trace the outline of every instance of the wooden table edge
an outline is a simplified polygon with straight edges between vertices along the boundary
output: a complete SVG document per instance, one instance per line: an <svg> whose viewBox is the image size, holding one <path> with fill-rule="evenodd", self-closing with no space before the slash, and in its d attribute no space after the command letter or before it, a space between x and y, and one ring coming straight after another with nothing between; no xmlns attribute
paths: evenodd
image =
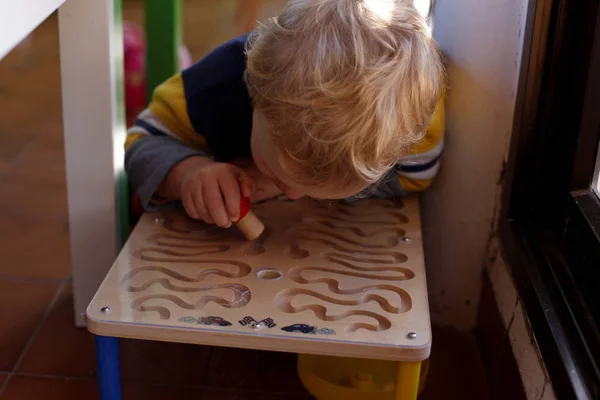
<svg viewBox="0 0 600 400"><path fill-rule="evenodd" d="M87 312L87 329L94 335L127 339L147 340L235 348L303 354L308 354L392 361L407 361L414 362L423 361L429 358L431 350L431 339L424 345L407 347L357 343L342 342L331 340L324 340L321 336L317 339L280 336L271 334L263 335L249 330L248 335L237 332L227 332L218 328L210 329L205 328L200 332L196 329L179 327L172 329L150 325L138 325L130 323L121 323L96 319ZM143 326L143 335L139 332Z"/></svg>

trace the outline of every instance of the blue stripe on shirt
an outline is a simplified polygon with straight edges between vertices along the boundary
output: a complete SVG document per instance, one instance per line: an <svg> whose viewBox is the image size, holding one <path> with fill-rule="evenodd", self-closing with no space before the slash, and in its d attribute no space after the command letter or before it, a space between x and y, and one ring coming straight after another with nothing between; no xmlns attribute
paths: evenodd
<svg viewBox="0 0 600 400"><path fill-rule="evenodd" d="M408 165L404 165L398 164L395 167L397 171L407 173L414 173L423 172L432 168L438 163L441 157L441 154L428 162L423 164Z"/></svg>
<svg viewBox="0 0 600 400"><path fill-rule="evenodd" d="M154 136L166 136L166 134L162 132L158 129L149 123L143 120L139 119L137 119L134 124L134 125L144 129L145 130L151 135Z"/></svg>

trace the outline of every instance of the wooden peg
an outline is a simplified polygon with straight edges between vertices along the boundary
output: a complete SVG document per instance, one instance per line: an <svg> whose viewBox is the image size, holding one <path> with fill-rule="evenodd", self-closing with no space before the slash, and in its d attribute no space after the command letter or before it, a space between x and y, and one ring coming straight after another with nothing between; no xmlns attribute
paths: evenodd
<svg viewBox="0 0 600 400"><path fill-rule="evenodd" d="M249 199L243 196L240 205L240 217L235 223L237 227L248 240L254 240L260 236L265 229L264 225L258 218L250 209L249 204Z"/></svg>

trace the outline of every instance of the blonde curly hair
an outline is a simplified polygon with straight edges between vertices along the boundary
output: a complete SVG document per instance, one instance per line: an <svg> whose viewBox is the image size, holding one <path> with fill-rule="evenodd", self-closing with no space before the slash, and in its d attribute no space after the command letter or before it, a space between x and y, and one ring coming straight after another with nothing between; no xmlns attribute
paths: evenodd
<svg viewBox="0 0 600 400"><path fill-rule="evenodd" d="M264 114L271 139L281 152L280 163L289 177L300 184L311 185L361 188L377 181L424 136L443 90L443 69L441 58L427 22L408 0L290 0L279 16L259 25L247 42L247 68L245 78L255 108Z"/></svg>

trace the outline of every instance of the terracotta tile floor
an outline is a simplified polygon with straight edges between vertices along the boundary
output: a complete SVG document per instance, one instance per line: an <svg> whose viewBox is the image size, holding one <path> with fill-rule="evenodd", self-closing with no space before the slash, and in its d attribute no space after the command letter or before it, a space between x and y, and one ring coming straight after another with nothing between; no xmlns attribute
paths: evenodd
<svg viewBox="0 0 600 400"><path fill-rule="evenodd" d="M60 83L56 16L52 17L35 31L29 46L17 49L0 62L0 241L0 385L0 400L76 400L97 398L93 339L86 330L74 328L70 276L64 157L62 138ZM230 349L125 340L122 344L122 364L125 399L280 400L309 399L295 373L294 355ZM423 399L487 400L488 396L476 342L472 337L436 327L431 374ZM233 0L185 0L185 39L195 59L232 35ZM124 14L126 19L141 22L142 12L139 1L126 1ZM275 13L282 0L263 0L262 16Z"/></svg>

